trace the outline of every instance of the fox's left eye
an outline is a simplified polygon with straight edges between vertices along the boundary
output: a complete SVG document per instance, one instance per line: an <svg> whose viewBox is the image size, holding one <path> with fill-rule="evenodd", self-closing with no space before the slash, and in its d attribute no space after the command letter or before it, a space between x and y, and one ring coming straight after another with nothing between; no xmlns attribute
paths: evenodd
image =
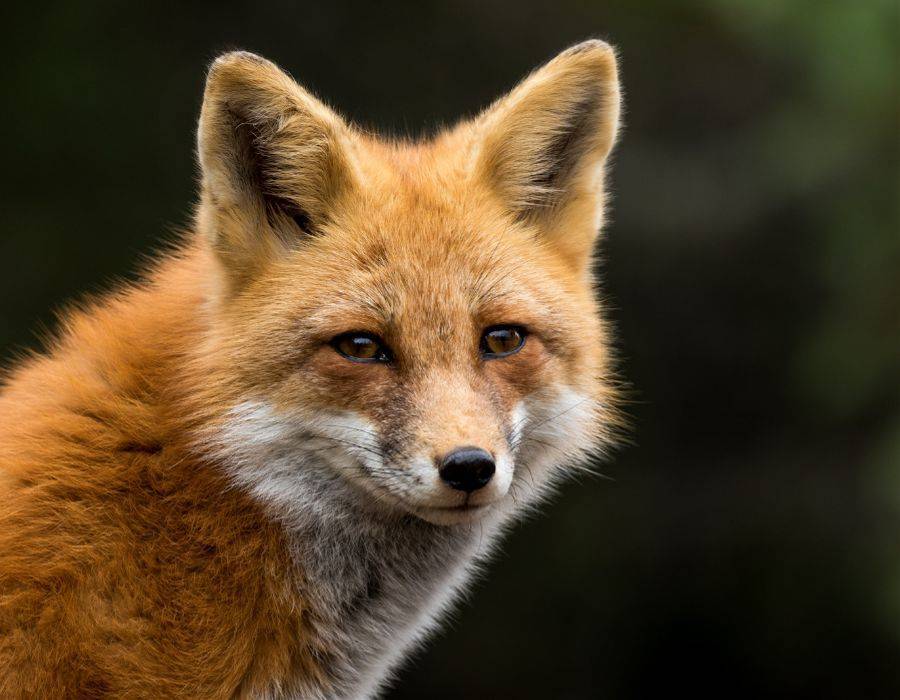
<svg viewBox="0 0 900 700"><path fill-rule="evenodd" d="M513 354L521 349L525 343L526 333L522 327L516 326L494 326L489 328L483 333L481 341L481 353L484 358L489 359L503 357Z"/></svg>
<svg viewBox="0 0 900 700"><path fill-rule="evenodd" d="M331 346L340 354L351 360L359 362L390 362L390 354L386 346L381 339L371 333L351 332L339 335L330 342Z"/></svg>

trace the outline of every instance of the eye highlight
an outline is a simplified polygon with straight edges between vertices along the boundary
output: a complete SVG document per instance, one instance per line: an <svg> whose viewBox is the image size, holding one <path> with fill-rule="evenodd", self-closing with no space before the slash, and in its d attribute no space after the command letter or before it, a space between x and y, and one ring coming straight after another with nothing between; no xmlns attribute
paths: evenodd
<svg viewBox="0 0 900 700"><path fill-rule="evenodd" d="M486 359L494 359L508 356L517 352L524 346L527 335L525 329L519 326L507 325L489 327L484 332L481 339L481 349L482 357Z"/></svg>
<svg viewBox="0 0 900 700"><path fill-rule="evenodd" d="M335 337L330 342L331 347L337 352L351 361L360 362L380 363L389 362L391 358L388 348L381 339L371 333L359 332L348 332Z"/></svg>

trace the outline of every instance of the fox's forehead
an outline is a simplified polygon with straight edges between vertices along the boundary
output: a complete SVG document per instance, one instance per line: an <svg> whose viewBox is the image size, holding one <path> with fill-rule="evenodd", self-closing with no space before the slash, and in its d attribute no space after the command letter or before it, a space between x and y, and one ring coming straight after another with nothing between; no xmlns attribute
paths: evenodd
<svg viewBox="0 0 900 700"><path fill-rule="evenodd" d="M345 221L343 226L336 225L298 251L292 263L293 273L285 281L288 293L316 304L308 316L309 323L323 325L323 332L338 332L356 327L390 334L428 328L433 336L445 339L470 333L472 327L503 323L540 324L553 308L549 298L562 296L558 281L547 275L514 232L469 225L463 216L453 220L420 206L401 217L373 214L362 221Z"/></svg>
<svg viewBox="0 0 900 700"><path fill-rule="evenodd" d="M453 175L444 168L417 168L414 155L399 160L395 157L379 159L380 173L334 208L328 222L297 250L291 261L297 286L313 283L317 289L327 288L336 299L388 308L392 314L423 307L480 313L492 302L520 303L529 296L528 288L535 277L554 277L554 252L541 245L528 230L507 216L476 188L468 188L464 174Z"/></svg>

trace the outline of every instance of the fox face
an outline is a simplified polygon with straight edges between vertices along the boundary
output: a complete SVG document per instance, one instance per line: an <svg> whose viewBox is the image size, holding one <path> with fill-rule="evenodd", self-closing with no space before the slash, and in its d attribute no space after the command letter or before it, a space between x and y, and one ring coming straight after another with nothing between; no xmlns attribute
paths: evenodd
<svg viewBox="0 0 900 700"><path fill-rule="evenodd" d="M594 291L592 256L604 209L603 172L618 126L619 97L614 54L603 42L588 42L560 55L479 116L423 143L385 142L348 124L268 61L247 53L229 54L215 61L208 78L198 137L204 188L197 218L213 271L209 310L215 331L207 352L205 399L219 411L204 439L230 464L234 477L268 502L289 510L309 499L310 473L324 484L340 484L355 501L382 513L414 516L439 525L453 525L534 502L565 469L610 440L615 418L608 340Z"/></svg>

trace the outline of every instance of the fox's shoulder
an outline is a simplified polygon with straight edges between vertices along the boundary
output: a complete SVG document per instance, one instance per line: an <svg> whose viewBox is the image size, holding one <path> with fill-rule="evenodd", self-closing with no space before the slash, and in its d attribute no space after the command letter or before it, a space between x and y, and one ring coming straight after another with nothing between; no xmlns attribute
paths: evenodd
<svg viewBox="0 0 900 700"><path fill-rule="evenodd" d="M328 650L319 646L281 530L242 490L231 488L220 471L173 445L144 445L123 443L118 430L90 429L103 421L102 415L55 417L42 435L33 428L13 443L2 437L4 447L25 446L18 459L3 461L0 500L0 694L33 690L33 695L79 696L101 690L117 695L188 697L227 695L235 688L262 689L275 681L289 683L301 668L304 678L315 679ZM49 657L61 660L55 667L46 664Z"/></svg>
<svg viewBox="0 0 900 700"><path fill-rule="evenodd" d="M30 357L8 372L0 393L0 693L74 695L95 693L184 696L213 695L288 675L288 667L311 666L297 649L312 644L304 623L305 604L298 596L281 531L242 490L231 488L222 472L201 458L171 429L168 412L188 410L176 400L192 370L190 355L202 341L200 291L192 287L191 261L181 256L161 265L143 285L122 288L62 317L60 334L44 353ZM165 668L155 675L147 662L165 658ZM49 657L61 660L57 667L47 666Z"/></svg>

